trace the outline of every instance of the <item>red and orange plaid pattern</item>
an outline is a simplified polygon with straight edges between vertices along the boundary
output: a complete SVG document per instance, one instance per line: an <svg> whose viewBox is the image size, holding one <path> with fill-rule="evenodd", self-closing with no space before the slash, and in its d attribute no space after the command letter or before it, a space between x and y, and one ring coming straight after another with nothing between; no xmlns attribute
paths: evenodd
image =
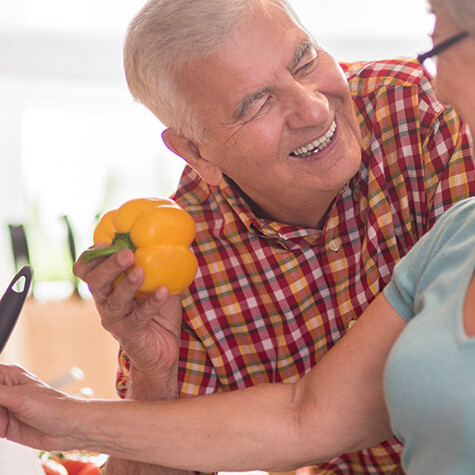
<svg viewBox="0 0 475 475"><path fill-rule="evenodd" d="M322 229L296 227L256 217L231 180L213 188L204 184L193 170L186 168L174 198L195 217L198 231L193 247L199 261L199 271L188 293L183 298L184 312L179 376L182 396L233 390L267 382L293 382L310 370L343 335L353 320L357 318L389 281L394 265L433 224L439 216L456 202L475 192L475 173L466 135L455 115L436 102L431 85L416 61L397 60L341 65L348 79L363 137L361 170L334 199ZM306 469L305 473L336 474L390 473L395 467L401 447L395 439L375 448L343 456L318 468ZM119 392L124 393L128 376L127 357L122 355L118 381Z"/></svg>

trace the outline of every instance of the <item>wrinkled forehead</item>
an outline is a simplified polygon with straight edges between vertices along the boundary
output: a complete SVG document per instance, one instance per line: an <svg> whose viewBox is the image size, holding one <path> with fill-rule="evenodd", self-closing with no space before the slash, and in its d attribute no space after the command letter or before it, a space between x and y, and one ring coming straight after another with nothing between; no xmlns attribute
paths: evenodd
<svg viewBox="0 0 475 475"><path fill-rule="evenodd" d="M292 70L306 54L315 49L315 43L313 39L287 11L274 5L270 5L264 9L257 10L239 23L229 37L216 52L201 58L185 66L177 80L179 87L187 97L190 104L199 109L199 114L204 120L203 113L210 112L216 116L223 112L229 120L229 111L235 109L245 96L249 96L272 86L277 77L285 70Z"/></svg>
<svg viewBox="0 0 475 475"><path fill-rule="evenodd" d="M309 36L310 34L305 26L304 26L296 12L288 2L284 0L276 1L268 1L264 0L264 5L262 8L264 12L268 17L269 19L273 20L279 17L285 17L299 28L306 32Z"/></svg>
<svg viewBox="0 0 475 475"><path fill-rule="evenodd" d="M236 56L240 50L245 62L247 53L251 62L251 56L260 50L264 50L265 46L276 38L282 37L282 48L287 50L300 48L300 43L316 43L307 30L303 28L297 16L293 14L292 10L287 10L281 3L270 0L264 0L236 22L222 41L213 48L208 48L204 51L200 51L190 60L177 68L177 75L175 79L179 82L184 76L188 76L199 81L199 77L193 76L193 71L200 68L201 64L213 62L216 58L222 63L228 56ZM296 44L289 43L285 38L287 30L297 31L300 38ZM259 30L269 32L268 36L259 34ZM274 56L267 56L267 60L270 64Z"/></svg>
<svg viewBox="0 0 475 475"><path fill-rule="evenodd" d="M217 51L218 55L227 49L233 48L239 44L248 44L249 49L258 49L264 43L265 37L258 41L254 41L255 35L250 35L257 30L265 31L268 35L272 37L271 41L280 36L283 38L287 31L292 30L293 34L298 31L301 38L311 38L310 33L302 25L297 15L283 6L282 4L273 2L266 2L265 8L257 8L249 15L237 23L225 42L222 43L221 48ZM285 41L283 46L292 48L292 45ZM253 37L253 41L249 42L246 40L249 36Z"/></svg>
<svg viewBox="0 0 475 475"><path fill-rule="evenodd" d="M248 24L258 18L262 21L272 22L274 24L285 24L291 23L309 35L308 31L303 26L297 14L286 0L255 0L249 2L249 7L246 11L242 11L240 15L234 18L228 26L226 33L222 36L221 41L217 42L214 46L206 50L200 51L198 50L194 60L199 60L214 55L231 42L235 41L240 32L245 29Z"/></svg>

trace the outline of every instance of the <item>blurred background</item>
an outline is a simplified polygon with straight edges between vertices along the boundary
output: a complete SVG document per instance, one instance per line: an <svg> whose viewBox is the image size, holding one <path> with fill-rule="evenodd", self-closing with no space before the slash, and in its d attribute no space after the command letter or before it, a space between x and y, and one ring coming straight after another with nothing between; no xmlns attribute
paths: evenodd
<svg viewBox="0 0 475 475"><path fill-rule="evenodd" d="M71 260L67 243L67 226L63 216L67 216L75 237L78 252L89 245L96 216L132 197L166 195L173 191L183 167L182 161L165 148L160 137L163 127L145 108L133 102L126 87L122 69L122 42L128 22L143 4L142 0L0 0L0 289L7 285L14 268L8 225L22 225L27 235L30 258L35 270L35 288L38 296L61 297L71 292ZM432 23L425 0L365 0L358 2L351 0L293 0L294 7L321 44L340 60L360 60L414 55L430 46L429 35Z"/></svg>
<svg viewBox="0 0 475 475"><path fill-rule="evenodd" d="M21 252L21 238L26 236L30 263L35 269L34 299L27 307L21 325L28 324L9 347L9 358L34 370L39 354L47 369L38 369L40 376L51 380L67 373L72 366L81 365L87 374L109 372L107 387L112 388L113 366L99 367L96 356L87 362L80 362L83 353L94 347L116 352L115 342L91 336L102 332L93 308L87 302L87 291L78 287L83 301L71 300L76 284L71 271L73 254L68 243L68 226L73 235L78 254L92 243L92 232L97 216L133 197L169 195L176 186L184 163L164 147L160 137L163 127L145 108L133 102L126 86L122 68L122 43L128 23L145 0L0 0L0 296L25 256ZM365 60L414 55L430 47L429 35L433 22L425 0L361 0L293 0L293 4L305 24L321 44L340 61ZM43 344L47 334L70 335L59 344L57 335L54 345ZM19 254L15 260L11 242L12 232L19 233ZM71 343L84 333L86 340L73 352ZM110 395L93 381L95 392L105 396ZM30 348L29 359L22 353L24 345Z"/></svg>

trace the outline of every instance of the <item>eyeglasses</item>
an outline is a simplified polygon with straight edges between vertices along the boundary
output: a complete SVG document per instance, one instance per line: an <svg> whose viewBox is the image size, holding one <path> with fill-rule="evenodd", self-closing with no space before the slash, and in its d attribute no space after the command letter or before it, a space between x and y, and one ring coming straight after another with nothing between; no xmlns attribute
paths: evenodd
<svg viewBox="0 0 475 475"><path fill-rule="evenodd" d="M468 31L465 31L451 37L439 44L434 46L431 50L425 53L418 55L417 59L422 66L427 70L432 77L436 77L435 76L437 72L436 60L436 56L447 49L455 44L469 35Z"/></svg>

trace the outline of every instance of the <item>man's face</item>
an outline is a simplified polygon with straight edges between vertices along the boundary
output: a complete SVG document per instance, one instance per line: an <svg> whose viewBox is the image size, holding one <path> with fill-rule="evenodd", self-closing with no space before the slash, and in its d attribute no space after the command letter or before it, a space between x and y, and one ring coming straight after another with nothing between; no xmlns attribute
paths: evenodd
<svg viewBox="0 0 475 475"><path fill-rule="evenodd" d="M215 176L228 175L254 203L262 215L287 223L316 226L323 217L331 202L344 185L359 169L361 157L360 146L360 132L347 82L335 61L283 12L274 8L272 20L260 11L244 22L217 54L193 65L182 78L182 85L191 93L196 105L201 109L209 139L205 144L198 144L198 149L203 161L221 172ZM209 182L206 172L200 175Z"/></svg>

